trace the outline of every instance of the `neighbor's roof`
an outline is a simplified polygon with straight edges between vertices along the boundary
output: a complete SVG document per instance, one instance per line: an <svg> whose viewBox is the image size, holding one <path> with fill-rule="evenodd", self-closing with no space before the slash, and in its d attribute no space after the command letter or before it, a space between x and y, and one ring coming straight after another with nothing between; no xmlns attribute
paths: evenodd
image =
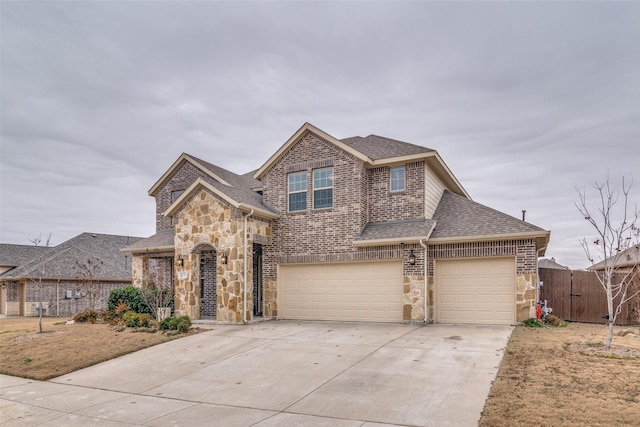
<svg viewBox="0 0 640 427"><path fill-rule="evenodd" d="M435 220L426 220L421 220L396 221L390 222L370 223L365 226L361 233L354 241L355 246L375 246L388 244L407 243L417 243L424 239L428 239L436 224Z"/></svg>
<svg viewBox="0 0 640 427"><path fill-rule="evenodd" d="M30 245L6 244L0 244L0 266L9 267L17 267L25 264L47 251L53 249L50 247Z"/></svg>
<svg viewBox="0 0 640 427"><path fill-rule="evenodd" d="M143 253L173 251L174 249L174 228L168 228L170 229L160 230L155 234L147 238L140 239L131 245L126 247L121 250L122 252Z"/></svg>
<svg viewBox="0 0 640 427"><path fill-rule="evenodd" d="M507 239L516 238L536 238L539 248L544 247L548 243L550 232L521 220L445 190L433 217L436 222L436 226L430 238L431 243L438 240L449 241L492 240L499 238Z"/></svg>
<svg viewBox="0 0 640 427"><path fill-rule="evenodd" d="M562 265L556 262L554 258L550 258L552 259L540 259L538 262L538 268L555 269L569 269L569 267L565 266Z"/></svg>
<svg viewBox="0 0 640 427"><path fill-rule="evenodd" d="M60 278L69 279L81 277L81 265L98 265L93 274L93 279L108 280L131 280L130 256L120 253L120 249L129 245L141 239L137 237L89 233L83 233L59 245L42 252L42 256L37 256L29 262L19 266L0 275L2 279L26 277Z"/></svg>
<svg viewBox="0 0 640 427"><path fill-rule="evenodd" d="M613 267L616 268L632 267L636 265L640 265L640 245L635 245L609 258L609 259L613 261ZM588 270L602 270L605 268L606 264L605 260L599 262L588 268Z"/></svg>

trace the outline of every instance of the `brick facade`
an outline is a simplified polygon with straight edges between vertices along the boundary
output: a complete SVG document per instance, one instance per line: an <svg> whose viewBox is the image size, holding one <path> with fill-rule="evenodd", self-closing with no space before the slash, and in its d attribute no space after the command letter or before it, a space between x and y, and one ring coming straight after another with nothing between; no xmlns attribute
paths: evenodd
<svg viewBox="0 0 640 427"><path fill-rule="evenodd" d="M7 315L39 316L38 308L41 301L44 308L43 316L56 316L69 317L78 312L89 310L105 310L110 292L115 289L130 286L130 282L109 282L97 281L90 284L69 280L51 281L45 280L40 283L29 282L21 285L17 282L10 282L6 284L7 306ZM25 294L24 306L20 308L20 286L24 290Z"/></svg>
<svg viewBox="0 0 640 427"><path fill-rule="evenodd" d="M405 164L405 191L390 191L390 172L391 168L387 166L374 168L368 171L369 222L381 222L420 219L425 217L425 162L414 162Z"/></svg>
<svg viewBox="0 0 640 427"><path fill-rule="evenodd" d="M240 322L243 316L244 299L243 286L247 284L246 320L253 318L254 282L254 243L262 245L262 283L263 315L267 318L278 318L278 265L296 263L327 263L357 261L403 260L403 319L407 322L423 321L425 296L432 314L433 304L433 260L449 258L514 256L517 264L516 284L517 320L524 320L534 308L537 257L535 240L515 240L429 245L426 255L423 247L418 243L369 247L356 247L353 242L367 223L422 219L426 217L428 206L430 218L437 201L427 200L427 194L441 195L443 190L441 182L432 177L429 181L441 183L436 188L425 188L429 173L425 160L392 165L405 167L405 190L390 192L390 166L372 166L311 131L306 131L262 174L263 202L280 214L278 219L263 219L256 215L248 219L248 229L243 231L245 213L206 189L193 194L170 219L162 215L172 203L172 191L187 189L198 177L212 183L213 178L188 162L183 163L156 194L156 225L158 230L175 227L174 253L155 255L167 259L170 268L178 257L184 258L184 266L175 270L176 313L194 318L213 316L221 321ZM203 246L212 251L216 260L215 274L215 311L207 311L202 307L201 272L199 265ZM333 206L325 209L314 209L313 170L333 167ZM288 174L296 172L307 172L306 210L288 212ZM133 260L134 283L146 274L145 257L136 256ZM244 235L247 239L247 278L244 277ZM221 265L219 260L222 251L229 257L228 265ZM412 250L417 259L414 266L406 261ZM427 269L428 295L424 296L425 280L425 260Z"/></svg>

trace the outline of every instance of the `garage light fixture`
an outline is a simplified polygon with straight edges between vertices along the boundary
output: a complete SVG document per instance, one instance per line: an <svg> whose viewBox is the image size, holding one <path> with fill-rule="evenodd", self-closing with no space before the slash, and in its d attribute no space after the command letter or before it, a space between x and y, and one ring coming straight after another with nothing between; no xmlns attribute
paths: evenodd
<svg viewBox="0 0 640 427"><path fill-rule="evenodd" d="M223 252L221 258L220 256L220 260L221 264L226 265L228 261L228 257L227 257L226 253Z"/></svg>
<svg viewBox="0 0 640 427"><path fill-rule="evenodd" d="M411 249L408 258L408 263L411 265L415 265L417 259L413 249Z"/></svg>
<svg viewBox="0 0 640 427"><path fill-rule="evenodd" d="M183 256L179 256L177 260L176 261L176 265L179 267L183 267L184 263L184 261L182 257Z"/></svg>

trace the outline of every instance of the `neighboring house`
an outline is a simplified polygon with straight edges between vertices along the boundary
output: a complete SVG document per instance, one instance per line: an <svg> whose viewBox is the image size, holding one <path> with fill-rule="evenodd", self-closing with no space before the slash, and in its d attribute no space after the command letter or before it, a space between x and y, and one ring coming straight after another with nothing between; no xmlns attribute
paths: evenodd
<svg viewBox="0 0 640 427"><path fill-rule="evenodd" d="M34 316L38 314L41 301L43 314L47 316L68 316L90 308L104 310L109 293L113 289L131 285L131 256L122 253L121 249L138 241L138 237L83 233L55 247L0 244L0 266L4 269L0 275L1 290L0 297L0 314L9 315Z"/></svg>
<svg viewBox="0 0 640 427"><path fill-rule="evenodd" d="M587 270L596 271L600 271L604 270L606 265L613 266L616 273L627 273L640 266L640 245L635 245L614 255L607 260L601 261L587 268Z"/></svg>
<svg viewBox="0 0 640 427"><path fill-rule="evenodd" d="M560 269L567 270L570 268L566 266L564 266L556 262L555 258L552 257L551 259L539 259L538 263L539 268L556 269Z"/></svg>
<svg viewBox="0 0 640 427"><path fill-rule="evenodd" d="M175 284L175 306L177 314L229 322L245 322L256 318L349 321L480 323L511 324L535 316L538 256L544 255L550 232L472 201L465 190L435 150L374 135L339 140L307 122L257 170L242 176L183 153L148 191L156 201L156 234L124 249L133 255L133 284L144 287L153 276Z"/></svg>

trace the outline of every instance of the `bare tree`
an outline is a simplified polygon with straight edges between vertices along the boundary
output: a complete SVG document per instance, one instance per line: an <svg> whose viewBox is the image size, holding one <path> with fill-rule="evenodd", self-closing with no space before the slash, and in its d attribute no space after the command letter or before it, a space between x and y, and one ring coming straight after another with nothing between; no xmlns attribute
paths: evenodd
<svg viewBox="0 0 640 427"><path fill-rule="evenodd" d="M162 321L166 317L172 314L170 309L172 305L174 297L174 292L172 280L163 270L158 259L151 258L147 260L147 271L143 279L143 284L142 295L146 303L149 307L153 315L158 321Z"/></svg>
<svg viewBox="0 0 640 427"><path fill-rule="evenodd" d="M97 300L99 293L99 284L96 280L96 277L100 271L101 265L104 265L103 261L99 260L92 262L89 258L85 261L76 260L75 264L73 268L77 276L80 280L83 289L87 292L88 300L88 306L91 311L95 311Z"/></svg>
<svg viewBox="0 0 640 427"><path fill-rule="evenodd" d="M632 248L637 248L640 231L638 227L640 214L637 205L630 206L631 202L629 198L632 182L627 184L623 176L621 190L611 188L608 179L601 183L596 182L594 187L597 192L596 202L592 204L588 204L585 190L576 187L581 202L574 204L587 221L592 225L596 232L596 239L590 242L585 238L581 239L581 244L607 297L608 314L607 319L609 331L605 346L609 350L613 337L613 328L617 317L621 312L624 304L640 295L640 290L632 286L639 272L638 255L630 253ZM596 270L592 252L598 253L602 260Z"/></svg>
<svg viewBox="0 0 640 427"><path fill-rule="evenodd" d="M28 280L36 285L38 290L38 300L39 300L37 309L39 314L39 332L42 333L42 320L44 308L42 294L42 280L45 273L47 251L41 251L38 255L33 264L35 271L35 275L33 270L28 271ZM51 234L50 232L45 242L43 244L41 236L35 237L29 240L34 246L47 248L50 246Z"/></svg>

